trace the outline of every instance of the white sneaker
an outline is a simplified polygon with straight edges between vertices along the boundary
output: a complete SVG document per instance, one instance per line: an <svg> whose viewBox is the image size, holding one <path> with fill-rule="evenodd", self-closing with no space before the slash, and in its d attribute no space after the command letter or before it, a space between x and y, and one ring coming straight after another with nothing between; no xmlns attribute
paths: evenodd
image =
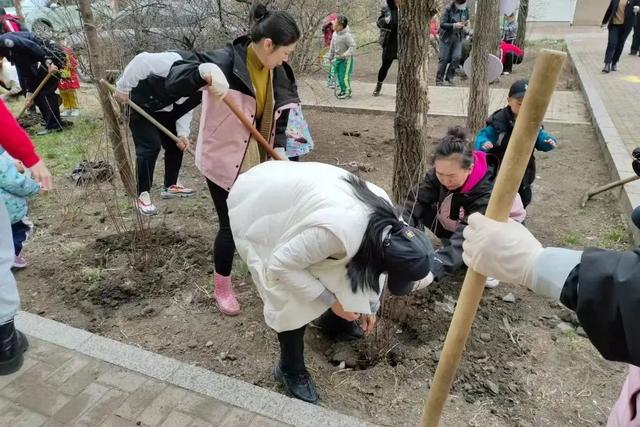
<svg viewBox="0 0 640 427"><path fill-rule="evenodd" d="M145 191L138 196L137 203L137 207L139 211L142 215L149 216L155 215L159 212L151 200L149 193Z"/></svg>
<svg viewBox="0 0 640 427"><path fill-rule="evenodd" d="M497 279L491 277L487 277L485 285L485 287L491 289L495 288L499 285L500 281Z"/></svg>
<svg viewBox="0 0 640 427"><path fill-rule="evenodd" d="M72 112L72 110L64 109L66 110L61 111L60 114L61 117L67 117L71 116Z"/></svg>
<svg viewBox="0 0 640 427"><path fill-rule="evenodd" d="M71 110L70 115L72 117L78 117L80 115L80 111L77 109L73 109L75 110Z"/></svg>
<svg viewBox="0 0 640 427"><path fill-rule="evenodd" d="M166 199L179 198L190 197L194 195L194 190L189 188L185 187L179 183L176 184L162 190L161 193L161 198Z"/></svg>

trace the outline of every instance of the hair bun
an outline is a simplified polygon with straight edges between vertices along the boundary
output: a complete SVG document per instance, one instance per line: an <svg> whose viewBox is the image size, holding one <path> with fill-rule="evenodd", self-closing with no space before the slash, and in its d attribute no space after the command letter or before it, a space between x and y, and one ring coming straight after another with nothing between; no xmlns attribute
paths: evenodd
<svg viewBox="0 0 640 427"><path fill-rule="evenodd" d="M259 3L254 6L254 8L252 14L253 17L255 22L258 23L265 19L269 14L269 11L265 5Z"/></svg>
<svg viewBox="0 0 640 427"><path fill-rule="evenodd" d="M447 135L464 141L467 141L468 137L468 134L465 128L461 126L453 126L455 127L450 127L447 132Z"/></svg>

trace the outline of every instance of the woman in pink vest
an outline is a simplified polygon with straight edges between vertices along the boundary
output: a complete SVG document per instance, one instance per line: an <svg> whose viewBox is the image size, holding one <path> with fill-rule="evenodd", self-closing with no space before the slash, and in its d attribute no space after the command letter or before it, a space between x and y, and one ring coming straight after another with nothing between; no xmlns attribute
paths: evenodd
<svg viewBox="0 0 640 427"><path fill-rule="evenodd" d="M231 274L235 245L229 223L227 200L228 194L239 174L266 160L266 155L246 128L221 99L225 97L238 106L281 156L285 159L286 133L289 110L300 105L293 69L286 62L301 34L296 22L286 11L269 11L264 5L257 5L252 12L253 27L248 35L242 36L221 49L198 55L199 60L175 62L166 79L166 90L173 95L190 96L203 89L202 110L196 152L196 165L206 178L219 222L219 228L214 245L214 261L215 267L213 296L220 311L227 315L237 315L241 309L232 288Z"/></svg>

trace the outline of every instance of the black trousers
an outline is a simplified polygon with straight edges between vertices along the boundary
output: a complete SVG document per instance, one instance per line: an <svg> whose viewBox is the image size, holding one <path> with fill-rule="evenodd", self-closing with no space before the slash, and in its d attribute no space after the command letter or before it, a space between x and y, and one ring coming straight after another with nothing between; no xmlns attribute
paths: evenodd
<svg viewBox="0 0 640 427"><path fill-rule="evenodd" d="M395 58L386 58L383 54L382 63L378 73L378 82L383 83L386 78L389 70L392 65Z"/></svg>
<svg viewBox="0 0 640 427"><path fill-rule="evenodd" d="M631 49L630 53L633 54L638 54L640 51L640 19L636 15L635 22L633 29L633 35Z"/></svg>
<svg viewBox="0 0 640 427"><path fill-rule="evenodd" d="M452 37L446 41L440 40L439 47L439 59L436 77L436 81L442 83L444 79L452 82L455 75L455 72L459 66L462 56L462 41L456 37Z"/></svg>
<svg viewBox="0 0 640 427"><path fill-rule="evenodd" d="M45 128L51 130L62 129L62 124L59 107L58 98L55 92L59 82L58 78L54 75L49 80L35 98L34 102L40 111L45 122ZM38 86L46 76L47 72L42 69L33 69L28 71L23 70L19 71L19 75L22 75L28 92L34 93Z"/></svg>
<svg viewBox="0 0 640 427"><path fill-rule="evenodd" d="M229 192L207 179L207 183L214 205L218 217L219 227L218 232L214 241L214 266L217 273L223 276L229 276L231 273L235 248L235 244L231 230L228 212L227 200Z"/></svg>
<svg viewBox="0 0 640 427"><path fill-rule="evenodd" d="M24 241L25 243L27 237L27 233L30 231L30 227L21 220L11 225L13 238L15 255L18 256L21 252L23 247Z"/></svg>
<svg viewBox="0 0 640 427"><path fill-rule="evenodd" d="M280 346L280 359L279 366L283 373L290 374L301 374L306 372L306 368L304 360L304 334L306 329L306 325L298 329L277 333Z"/></svg>
<svg viewBox="0 0 640 427"><path fill-rule="evenodd" d="M610 24L608 28L608 42L605 57L605 64L617 64L620 58L624 48L624 45L631 31L633 26L624 24L618 25Z"/></svg>
<svg viewBox="0 0 640 427"><path fill-rule="evenodd" d="M150 190L153 184L153 177L156 163L161 147L165 150L164 162L165 164L164 185L165 189L177 183L183 157L183 153L174 142L151 123L136 112L131 109L129 124L135 145L138 194ZM158 112L150 114L171 132L176 133L176 120L180 118L170 112Z"/></svg>

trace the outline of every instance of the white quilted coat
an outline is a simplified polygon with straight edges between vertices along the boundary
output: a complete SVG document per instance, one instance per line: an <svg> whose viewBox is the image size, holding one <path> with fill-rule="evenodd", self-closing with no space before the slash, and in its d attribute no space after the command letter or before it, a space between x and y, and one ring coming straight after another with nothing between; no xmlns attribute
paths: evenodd
<svg viewBox="0 0 640 427"><path fill-rule="evenodd" d="M346 266L359 249L368 222L369 208L356 198L350 185L342 179L349 175L345 170L326 164L306 162L268 161L239 176L229 195L228 202L230 222L238 253L247 264L264 304L264 315L266 324L278 332L296 329L312 321L330 307L318 297L327 290L334 294L345 310L371 315L371 307L377 305L380 296L372 291L354 293L346 273ZM372 184L367 184L374 193L389 200L385 191ZM381 276L381 288L385 280Z"/></svg>

